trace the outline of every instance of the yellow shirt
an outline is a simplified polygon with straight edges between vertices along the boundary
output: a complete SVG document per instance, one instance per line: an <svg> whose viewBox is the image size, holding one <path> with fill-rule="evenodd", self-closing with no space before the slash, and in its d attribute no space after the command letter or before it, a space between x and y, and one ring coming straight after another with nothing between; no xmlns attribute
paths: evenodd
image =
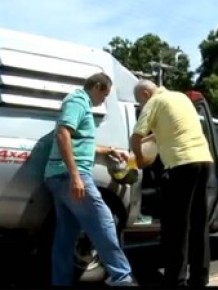
<svg viewBox="0 0 218 290"><path fill-rule="evenodd" d="M168 90L161 86L149 100L143 108L138 120L134 128L134 133L138 134L144 137L151 131L155 134L160 157L166 169L167 168L172 168L179 165L195 162L208 161L213 162L207 141L202 130L199 117L190 99L182 93Z"/></svg>

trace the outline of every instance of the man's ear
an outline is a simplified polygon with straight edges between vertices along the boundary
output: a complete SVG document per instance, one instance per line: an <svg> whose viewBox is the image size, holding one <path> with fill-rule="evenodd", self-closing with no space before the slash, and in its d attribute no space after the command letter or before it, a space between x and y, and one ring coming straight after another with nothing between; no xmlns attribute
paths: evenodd
<svg viewBox="0 0 218 290"><path fill-rule="evenodd" d="M148 97L148 95L149 95L147 90L144 88L143 91L144 96Z"/></svg>

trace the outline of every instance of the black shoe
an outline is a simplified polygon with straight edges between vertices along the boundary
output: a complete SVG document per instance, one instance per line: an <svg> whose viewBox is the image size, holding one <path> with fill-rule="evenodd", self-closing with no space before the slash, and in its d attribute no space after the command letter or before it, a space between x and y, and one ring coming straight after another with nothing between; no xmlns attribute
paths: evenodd
<svg viewBox="0 0 218 290"><path fill-rule="evenodd" d="M110 285L110 280L112 279L108 278L105 280L105 285L109 287L120 287L118 288L125 287L139 287L139 286L135 279L133 278L134 279L130 282L124 282L122 286L122 282L121 285Z"/></svg>
<svg viewBox="0 0 218 290"><path fill-rule="evenodd" d="M188 286L192 288L202 288L206 287L209 282L209 279L194 279L196 280L189 279L187 282Z"/></svg>

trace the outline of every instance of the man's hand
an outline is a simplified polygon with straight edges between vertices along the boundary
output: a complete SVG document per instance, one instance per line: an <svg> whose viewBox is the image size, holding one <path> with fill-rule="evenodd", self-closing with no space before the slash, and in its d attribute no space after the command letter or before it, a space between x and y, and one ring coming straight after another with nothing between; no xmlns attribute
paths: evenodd
<svg viewBox="0 0 218 290"><path fill-rule="evenodd" d="M110 147L102 146L97 145L96 148L96 153L102 155L107 155L105 156L110 155L115 158L119 160L120 161L125 161L127 162L129 158L129 153L126 151L118 150L114 148Z"/></svg>
<svg viewBox="0 0 218 290"><path fill-rule="evenodd" d="M121 151L114 149L112 149L110 153L110 155L116 158L120 161L123 161L128 162L129 158L129 152L125 151Z"/></svg>
<svg viewBox="0 0 218 290"><path fill-rule="evenodd" d="M70 182L70 190L72 195L74 199L78 201L82 200L85 196L85 190L83 182L78 174L77 176L75 176L71 177Z"/></svg>

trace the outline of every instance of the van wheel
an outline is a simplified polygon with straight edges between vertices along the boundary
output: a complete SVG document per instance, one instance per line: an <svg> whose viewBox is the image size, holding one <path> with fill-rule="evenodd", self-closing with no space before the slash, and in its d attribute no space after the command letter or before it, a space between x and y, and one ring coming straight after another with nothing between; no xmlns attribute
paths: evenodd
<svg viewBox="0 0 218 290"><path fill-rule="evenodd" d="M85 234L81 234L81 235L78 240L76 245L74 254L76 273L76 277L78 274L78 280L81 282L98 282L103 281L106 275L106 272L100 261L99 257L96 250L95 250L90 241Z"/></svg>
<svg viewBox="0 0 218 290"><path fill-rule="evenodd" d="M75 278L78 282L99 282L104 280L106 273L105 269L101 264L98 256L91 243L85 234L82 233L79 237L77 241L74 253L75 270L74 274ZM39 236L38 244L36 252L37 267L36 272L41 277L37 277L37 284L44 286L49 286L51 279L51 261L50 257L51 253L51 249L55 225L55 218L54 209L52 209L45 222Z"/></svg>

